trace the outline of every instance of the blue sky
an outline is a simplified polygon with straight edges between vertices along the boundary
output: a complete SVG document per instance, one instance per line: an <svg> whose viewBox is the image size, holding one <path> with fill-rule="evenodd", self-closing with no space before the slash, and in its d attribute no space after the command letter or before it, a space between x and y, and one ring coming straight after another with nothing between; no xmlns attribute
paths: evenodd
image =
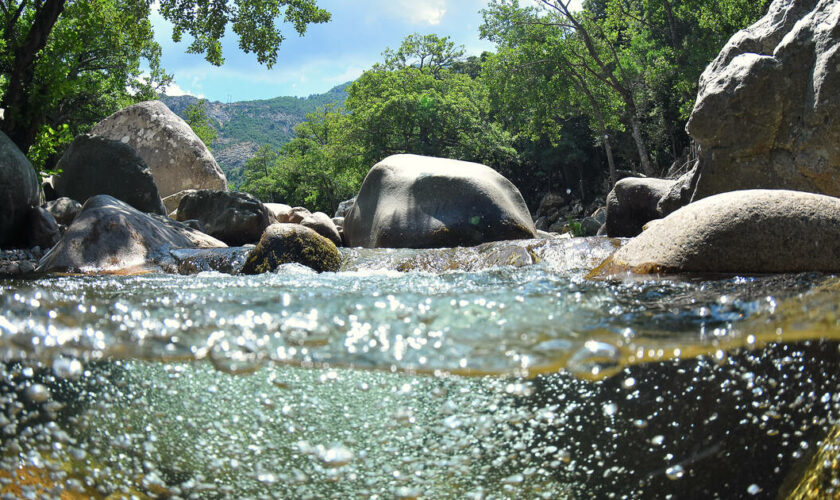
<svg viewBox="0 0 840 500"><path fill-rule="evenodd" d="M285 95L305 96L326 91L338 84L354 79L380 59L385 47L397 48L405 36L415 32L445 35L466 48L468 54L480 54L482 50L492 50L492 45L478 38L478 29L482 19L478 11L487 5L487 0L319 0L318 5L332 13L332 22L310 26L302 38L292 29L284 29L286 39L280 47L278 61L270 71L259 65L252 54L244 54L238 49L236 37L229 34L224 40L223 49L226 62L222 67L213 67L199 55L185 54L187 42L174 43L171 39L171 26L158 15L153 16L156 38L163 48L163 67L174 75L176 85L167 90L169 94L187 93L217 101L263 99Z"/></svg>
<svg viewBox="0 0 840 500"><path fill-rule="evenodd" d="M397 48L405 36L415 32L423 34L433 33L450 37L457 45L463 45L469 55L478 55L484 50L492 50L492 44L478 38L478 29L481 23L480 10L487 6L487 0L318 0L318 5L332 13L332 22L310 26L302 38L292 29L284 29L286 39L280 47L278 61L270 71L259 65L252 54L244 54L238 49L236 36L228 35L222 44L226 63L220 68L205 62L201 55L185 54L187 42L174 43L171 39L171 25L155 13L152 18L157 40L163 48L163 67L175 76L175 84L166 91L169 95L189 94L223 102L271 98L286 95L303 96L324 92L337 85L353 79L380 60L385 47Z"/></svg>

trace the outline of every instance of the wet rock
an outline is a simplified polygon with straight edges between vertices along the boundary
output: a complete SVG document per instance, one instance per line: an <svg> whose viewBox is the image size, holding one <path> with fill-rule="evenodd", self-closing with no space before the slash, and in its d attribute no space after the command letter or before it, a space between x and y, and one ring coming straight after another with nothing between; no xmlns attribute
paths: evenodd
<svg viewBox="0 0 840 500"><path fill-rule="evenodd" d="M342 218L346 217L347 213L351 210L356 200L356 196L347 200L340 202L338 207L334 215L335 218L341 217Z"/></svg>
<svg viewBox="0 0 840 500"><path fill-rule="evenodd" d="M143 160L131 146L116 140L88 135L81 135L73 141L59 161L56 167L61 172L53 177L53 187L60 196L68 197L83 203L90 197L102 194L110 195L129 204L140 211L161 214L166 213L153 177L151 172Z"/></svg>
<svg viewBox="0 0 840 500"><path fill-rule="evenodd" d="M592 217L586 217L580 221L580 228L581 232L580 236L595 236L598 232L603 224L596 219Z"/></svg>
<svg viewBox="0 0 840 500"><path fill-rule="evenodd" d="M197 220L204 229L206 233L232 246L240 246L247 243L253 243L259 240L264 230L273 222L274 218L266 207L254 197L246 193L215 190L198 190L184 196L181 200L177 210L177 220L182 221L193 219Z"/></svg>
<svg viewBox="0 0 840 500"><path fill-rule="evenodd" d="M54 217L57 223L65 225L70 225L75 218L81 211L82 205L77 201L67 197L60 197L44 204L44 208Z"/></svg>
<svg viewBox="0 0 840 500"><path fill-rule="evenodd" d="M607 208L605 224L607 234L612 237L632 237L641 233L643 225L651 220L661 217L658 207L660 200L669 193L677 181L653 178L641 178L629 177L617 182L607 197Z"/></svg>
<svg viewBox="0 0 840 500"><path fill-rule="evenodd" d="M687 205L654 224L615 253L595 274L607 274L628 270L638 273L664 272L733 273L780 273L813 271L840 272L840 199L823 195L783 190L746 190L719 194Z"/></svg>
<svg viewBox="0 0 840 500"><path fill-rule="evenodd" d="M161 197L166 197L187 189L204 189L227 190L226 177L207 148L184 120L179 117L160 101L146 101L125 108L102 120L91 130L91 134L105 137L123 142L133 147L150 168Z"/></svg>
<svg viewBox="0 0 840 500"><path fill-rule="evenodd" d="M56 244L60 237L60 232L58 224L52 214L42 207L32 207L28 213L26 227L27 234L26 238L28 247L38 247L49 248Z"/></svg>
<svg viewBox="0 0 840 500"><path fill-rule="evenodd" d="M278 223L268 227L265 231L256 247L249 254L241 272L245 274L256 274L273 271L282 264L295 263L307 266L319 272L330 271L338 271L341 261L341 257L336 246L328 239L320 235L313 230L298 224Z"/></svg>
<svg viewBox="0 0 840 500"><path fill-rule="evenodd" d="M389 247L422 248L468 246L490 241L536 237L535 229L526 205L516 187L501 175L488 167L474 163L412 155L393 155L374 166L365 178L356 201L345 219L344 234L349 245L373 248Z"/></svg>
<svg viewBox="0 0 840 500"><path fill-rule="evenodd" d="M175 267L173 271L182 274L196 274L201 272L214 271L229 274L236 274L243 266L248 255L253 249L249 247L232 247L230 248L190 249L177 249L170 252L175 260Z"/></svg>
<svg viewBox="0 0 840 500"><path fill-rule="evenodd" d="M29 210L39 204L39 181L34 169L31 164L12 141L0 131L0 248L19 243Z"/></svg>
<svg viewBox="0 0 840 500"><path fill-rule="evenodd" d="M698 97L686 128L688 132L701 146L698 177L692 200L731 190L758 188L788 189L840 196L840 119L840 37L838 31L840 4L834 0L775 0L764 17L752 26L735 34L701 76Z"/></svg>
<svg viewBox="0 0 840 500"><path fill-rule="evenodd" d="M193 231L162 216L150 216L109 195L99 195L88 199L81 212L58 243L40 260L38 267L38 272L110 272L127 271L155 266L172 258L168 251L173 248L195 248L197 240L223 247L224 243L204 235L200 238L194 234L192 240L187 234Z"/></svg>

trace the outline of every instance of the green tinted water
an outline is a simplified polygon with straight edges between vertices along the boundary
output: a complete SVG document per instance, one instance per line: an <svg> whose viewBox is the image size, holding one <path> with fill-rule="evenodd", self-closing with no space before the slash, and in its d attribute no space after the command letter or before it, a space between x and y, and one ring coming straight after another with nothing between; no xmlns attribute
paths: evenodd
<svg viewBox="0 0 840 500"><path fill-rule="evenodd" d="M344 251L343 272L318 274L290 265L273 274L249 277L206 272L197 275L83 276L0 282L0 346L4 355L2 411L3 458L0 489L13 476L52 471L28 489L33 498L77 490L93 496L124 495L189 498L426 498L767 497L792 488L839 413L837 287L834 277L816 275L591 281L584 275L615 248L609 240L570 240L519 245L520 250ZM532 262L536 265L485 267L489 264Z"/></svg>

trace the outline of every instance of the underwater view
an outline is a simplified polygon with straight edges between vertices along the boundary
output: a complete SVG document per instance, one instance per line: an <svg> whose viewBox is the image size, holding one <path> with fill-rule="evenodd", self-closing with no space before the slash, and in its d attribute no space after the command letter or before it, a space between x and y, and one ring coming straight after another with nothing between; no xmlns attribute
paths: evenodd
<svg viewBox="0 0 840 500"><path fill-rule="evenodd" d="M194 274L70 275L0 281L0 343L5 361L0 370L1 498L808 498L837 496L840 399L838 298L840 279L822 274L591 279L586 274L623 242L602 237L511 242L468 248L429 250L342 250L342 271L319 274L295 263L258 276L228 275L198 253L181 261ZM233 248L227 258L242 259Z"/></svg>

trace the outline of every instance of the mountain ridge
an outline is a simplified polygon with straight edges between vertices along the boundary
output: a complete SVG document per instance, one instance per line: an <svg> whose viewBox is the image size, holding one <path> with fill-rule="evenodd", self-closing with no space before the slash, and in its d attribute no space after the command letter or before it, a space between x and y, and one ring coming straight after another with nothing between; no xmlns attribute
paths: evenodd
<svg viewBox="0 0 840 500"><path fill-rule="evenodd" d="M307 114L327 105L343 104L347 96L346 88L353 82L347 82L332 88L323 94L313 94L306 97L282 96L266 99L224 103L219 101L207 101L207 113L217 133L217 138L211 146L213 155L228 178L229 184L236 185L241 182L244 164L265 144L277 149L294 137L294 126L304 121ZM176 96L161 95L160 100L175 113L183 118L188 106L195 104L202 99L190 95Z"/></svg>

